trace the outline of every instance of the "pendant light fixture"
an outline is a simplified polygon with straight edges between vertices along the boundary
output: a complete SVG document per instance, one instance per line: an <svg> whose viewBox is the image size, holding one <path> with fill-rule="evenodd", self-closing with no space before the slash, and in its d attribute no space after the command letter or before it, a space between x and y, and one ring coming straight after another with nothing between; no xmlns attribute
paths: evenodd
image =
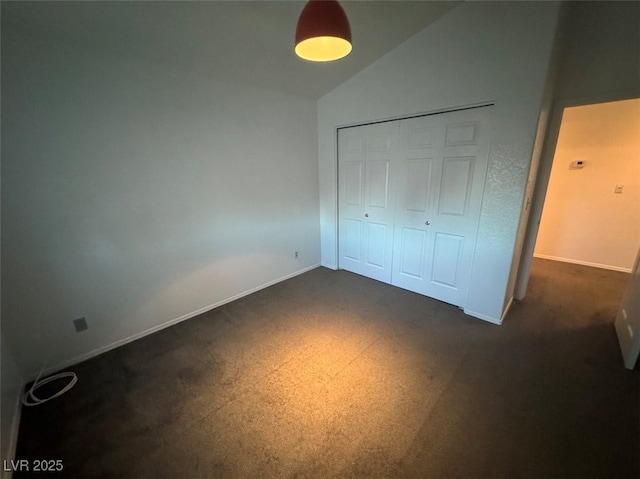
<svg viewBox="0 0 640 479"><path fill-rule="evenodd" d="M352 51L351 38L351 31L347 16L337 0L310 0L305 6L300 15L296 29L295 42L295 53L303 59L316 62L326 62L336 60L344 57Z"/></svg>

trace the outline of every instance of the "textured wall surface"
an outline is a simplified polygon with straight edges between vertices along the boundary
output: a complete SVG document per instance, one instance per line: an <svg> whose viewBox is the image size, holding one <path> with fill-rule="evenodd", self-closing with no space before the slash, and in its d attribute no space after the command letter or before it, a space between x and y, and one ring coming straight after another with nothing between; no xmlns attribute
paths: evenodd
<svg viewBox="0 0 640 479"><path fill-rule="evenodd" d="M322 250L322 263L330 267L337 267L336 188L336 127L486 103L494 103L494 129L469 295L465 312L496 323L501 320L505 296L509 297L508 281L548 68L558 13L558 3L496 2L463 4L322 98L318 104Z"/></svg>

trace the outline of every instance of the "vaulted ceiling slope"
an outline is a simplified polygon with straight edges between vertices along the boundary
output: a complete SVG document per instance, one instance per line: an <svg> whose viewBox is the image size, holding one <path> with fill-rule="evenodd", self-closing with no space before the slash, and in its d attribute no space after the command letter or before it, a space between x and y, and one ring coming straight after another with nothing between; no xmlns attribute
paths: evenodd
<svg viewBox="0 0 640 479"><path fill-rule="evenodd" d="M46 1L41 2L1 1L3 32L8 28L21 34L50 41L59 41L99 53L120 55L132 59L158 62L180 70L188 69L219 80L253 85L305 97L317 99L461 3L452 1L346 1L342 3L351 23L355 49L347 58L326 64L315 64L298 59L293 52L293 41L297 19L305 3L301 1L236 1L165 1L132 2Z"/></svg>

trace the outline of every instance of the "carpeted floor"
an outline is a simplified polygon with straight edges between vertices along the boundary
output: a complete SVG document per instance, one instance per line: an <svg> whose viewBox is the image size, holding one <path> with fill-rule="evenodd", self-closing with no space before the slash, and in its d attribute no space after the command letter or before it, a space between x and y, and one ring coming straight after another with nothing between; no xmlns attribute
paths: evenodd
<svg viewBox="0 0 640 479"><path fill-rule="evenodd" d="M61 459L65 468L60 474L17 474L13 477L126 478L486 478L589 478L640 477L640 372L624 370L612 324L628 278L626 274L535 259L527 300L515 303L502 327L465 316L458 308L346 272L320 268L244 298L76 366L79 382L68 394L39 407L23 408L17 459Z"/></svg>

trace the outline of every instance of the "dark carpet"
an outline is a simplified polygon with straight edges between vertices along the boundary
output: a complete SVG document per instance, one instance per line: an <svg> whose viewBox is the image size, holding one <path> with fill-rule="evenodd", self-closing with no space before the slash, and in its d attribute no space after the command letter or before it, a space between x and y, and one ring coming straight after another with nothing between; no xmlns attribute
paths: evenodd
<svg viewBox="0 0 640 479"><path fill-rule="evenodd" d="M343 271L319 268L75 366L80 381L66 395L37 407L23 408L17 452L17 459L60 459L65 468L59 473L20 473L13 477L124 478L546 478L636 478L640 476L640 373L624 369L612 323L627 282L627 274L535 259L527 299L515 303L502 327L465 316L458 308Z"/></svg>

